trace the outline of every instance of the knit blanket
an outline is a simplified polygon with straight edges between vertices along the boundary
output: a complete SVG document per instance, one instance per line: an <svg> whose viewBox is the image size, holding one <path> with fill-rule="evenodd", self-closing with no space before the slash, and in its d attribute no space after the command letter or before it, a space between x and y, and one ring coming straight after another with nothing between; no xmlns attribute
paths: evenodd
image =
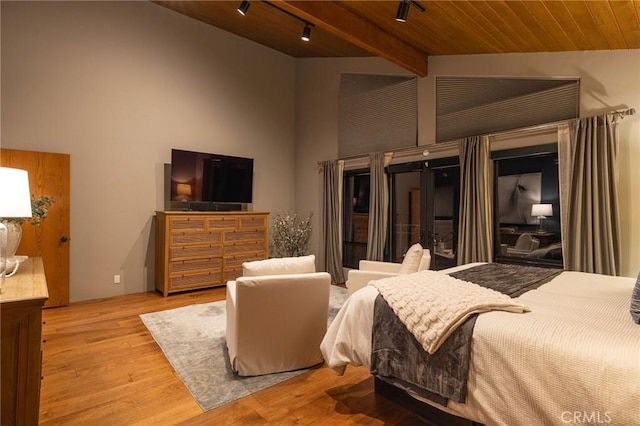
<svg viewBox="0 0 640 426"><path fill-rule="evenodd" d="M434 354L452 332L473 314L497 310L519 313L528 312L527 306L508 296L493 290L434 271L426 270L420 272L373 281L369 284L376 288L400 320L426 351L430 354Z"/></svg>

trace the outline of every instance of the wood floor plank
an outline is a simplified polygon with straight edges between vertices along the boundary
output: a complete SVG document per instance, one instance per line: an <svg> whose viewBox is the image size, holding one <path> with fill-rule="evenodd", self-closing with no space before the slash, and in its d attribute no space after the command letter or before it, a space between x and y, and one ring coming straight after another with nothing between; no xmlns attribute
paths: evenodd
<svg viewBox="0 0 640 426"><path fill-rule="evenodd" d="M193 304L225 300L225 287L219 288L172 295L166 298L153 292L122 296L72 304L64 307L45 309L43 313L43 356L40 425L81 425L85 424L116 425L264 425L359 424L382 425L405 425L428 424L406 410L374 393L372 378L366 369L349 367L345 376L338 376L325 366L311 370L291 379L204 413L179 378L142 322L139 315Z"/></svg>

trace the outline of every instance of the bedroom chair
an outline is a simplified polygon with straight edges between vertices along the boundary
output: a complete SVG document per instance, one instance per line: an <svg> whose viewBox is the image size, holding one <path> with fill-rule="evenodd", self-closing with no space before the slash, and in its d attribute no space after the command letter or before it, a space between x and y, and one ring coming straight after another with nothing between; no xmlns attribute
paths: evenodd
<svg viewBox="0 0 640 426"><path fill-rule="evenodd" d="M531 233L522 233L517 239L514 247L507 247L507 255L517 256L521 256L526 255L531 252L539 248L540 243L539 239L533 237Z"/></svg>
<svg viewBox="0 0 640 426"><path fill-rule="evenodd" d="M353 269L348 272L346 285L349 296L361 288L365 287L370 281L398 275L416 272L430 268L431 258L430 249L423 249L421 245L418 243L412 246L406 253L402 263L385 262L364 260L359 261L359 269Z"/></svg>
<svg viewBox="0 0 640 426"><path fill-rule="evenodd" d="M315 255L290 258L277 258L243 263L243 276L227 283L226 313L227 317L226 336L228 353L232 369L240 376L253 376L295 370L313 366L324 362L319 346L327 330L329 297L331 278L327 272L315 272Z"/></svg>

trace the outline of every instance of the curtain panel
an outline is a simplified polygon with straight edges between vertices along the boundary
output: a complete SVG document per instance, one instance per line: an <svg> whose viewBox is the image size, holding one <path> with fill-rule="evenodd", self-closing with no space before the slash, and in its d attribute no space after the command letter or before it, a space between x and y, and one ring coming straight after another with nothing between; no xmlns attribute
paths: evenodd
<svg viewBox="0 0 640 426"><path fill-rule="evenodd" d="M370 192L369 215L368 232L367 253L366 257L369 260L384 261L384 250L386 241L388 222L388 208L389 202L387 178L385 172L385 163L386 157L383 152L370 153Z"/></svg>
<svg viewBox="0 0 640 426"><path fill-rule="evenodd" d="M493 258L493 168L490 153L489 139L485 136L475 136L460 140L460 212L458 234L458 264L462 264L474 262L491 262Z"/></svg>
<svg viewBox="0 0 640 426"><path fill-rule="evenodd" d="M617 124L618 114L606 114L598 116L579 119L569 125L569 135L564 128L559 131L559 159L561 186L561 207L566 209L562 216L563 255L566 269L570 270L611 275L618 275L620 271L620 255L621 249L616 164L619 141Z"/></svg>
<svg viewBox="0 0 640 426"><path fill-rule="evenodd" d="M329 160L322 162L323 180L323 201L322 205L323 237L322 239L323 243L325 270L331 275L332 283L345 283L342 265L342 245L343 241L342 222L342 198L344 161Z"/></svg>

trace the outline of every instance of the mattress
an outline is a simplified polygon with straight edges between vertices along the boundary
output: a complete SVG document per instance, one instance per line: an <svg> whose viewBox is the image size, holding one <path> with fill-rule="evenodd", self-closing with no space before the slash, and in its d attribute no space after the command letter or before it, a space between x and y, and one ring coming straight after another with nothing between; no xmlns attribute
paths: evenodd
<svg viewBox="0 0 640 426"><path fill-rule="evenodd" d="M498 311L480 314L477 319L472 340L467 399L465 403L448 402L447 407L439 406L443 411L489 425L559 424L596 422L619 425L640 425L640 327L633 322L629 313L630 300L635 279L566 271L548 283L519 297L532 311L525 314L514 314ZM321 349L327 365L338 375L344 374L348 365L370 367L371 335L374 302L378 293L374 287L368 286L353 294L345 303L328 330L321 344ZM471 264L445 270L451 272L475 265Z"/></svg>

